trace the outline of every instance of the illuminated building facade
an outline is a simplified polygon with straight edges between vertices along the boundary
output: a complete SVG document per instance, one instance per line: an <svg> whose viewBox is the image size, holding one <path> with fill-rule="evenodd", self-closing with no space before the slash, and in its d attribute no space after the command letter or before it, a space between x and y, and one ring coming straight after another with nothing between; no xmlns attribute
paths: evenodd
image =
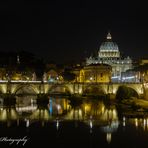
<svg viewBox="0 0 148 148"><path fill-rule="evenodd" d="M73 70L73 74L74 72L76 76L76 81L79 82L87 82L85 83L90 82L105 83L109 83L111 80L111 75L112 67L110 65L104 64L92 64L90 65L89 65L82 67L79 69L77 69Z"/></svg>
<svg viewBox="0 0 148 148"><path fill-rule="evenodd" d="M121 80L121 73L124 72L129 69L132 69L132 61L130 57L122 58L120 54L120 52L118 46L115 42L112 41L112 37L110 33L108 33L107 37L105 42L102 43L98 52L98 56L96 57L94 57L90 56L90 57L86 59L86 65L102 63L106 64L111 65L112 69L112 81L117 81L117 82Z"/></svg>

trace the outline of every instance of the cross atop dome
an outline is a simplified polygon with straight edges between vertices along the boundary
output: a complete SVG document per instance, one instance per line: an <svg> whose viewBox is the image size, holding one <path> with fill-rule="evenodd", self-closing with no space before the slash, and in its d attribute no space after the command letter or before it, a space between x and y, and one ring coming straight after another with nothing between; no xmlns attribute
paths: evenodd
<svg viewBox="0 0 148 148"><path fill-rule="evenodd" d="M111 34L109 33L111 32L108 32L107 37L108 40L111 40L112 38Z"/></svg>

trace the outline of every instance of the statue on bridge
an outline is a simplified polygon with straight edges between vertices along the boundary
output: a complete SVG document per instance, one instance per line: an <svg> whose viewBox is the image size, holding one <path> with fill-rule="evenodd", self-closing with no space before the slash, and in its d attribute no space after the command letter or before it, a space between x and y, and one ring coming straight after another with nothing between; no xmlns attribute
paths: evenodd
<svg viewBox="0 0 148 148"><path fill-rule="evenodd" d="M44 72L43 77L43 82L46 81L47 81L47 74L48 73Z"/></svg>
<svg viewBox="0 0 148 148"><path fill-rule="evenodd" d="M36 81L36 74L35 71L32 75L32 81Z"/></svg>

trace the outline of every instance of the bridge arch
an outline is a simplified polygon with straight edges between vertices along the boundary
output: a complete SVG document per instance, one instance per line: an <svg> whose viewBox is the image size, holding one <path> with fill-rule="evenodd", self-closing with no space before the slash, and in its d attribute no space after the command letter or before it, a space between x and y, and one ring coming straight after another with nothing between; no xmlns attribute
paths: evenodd
<svg viewBox="0 0 148 148"><path fill-rule="evenodd" d="M96 87L96 85L92 86L93 85L89 85L85 87L83 93L86 94L91 94L104 95L106 94L106 91L103 89L105 88L97 85Z"/></svg>
<svg viewBox="0 0 148 148"><path fill-rule="evenodd" d="M39 91L36 86L29 84L25 85L27 84L24 85L24 84L20 85L19 85L15 88L13 93L16 95L19 94L28 94L35 95L39 93Z"/></svg>
<svg viewBox="0 0 148 148"><path fill-rule="evenodd" d="M50 94L54 93L52 94L57 93L69 93L70 95L71 92L68 86L64 85L56 85L56 84L52 86L48 89L48 93L52 93Z"/></svg>
<svg viewBox="0 0 148 148"><path fill-rule="evenodd" d="M118 99L122 99L120 100L124 99L128 99L132 97L134 97L139 98L139 94L137 90L134 88L129 86L121 85L120 85L117 90L116 94L116 98Z"/></svg>
<svg viewBox="0 0 148 148"><path fill-rule="evenodd" d="M144 92L144 88L142 84L126 84L122 85L118 85L116 88L116 91L115 92L116 94L120 86L124 86L128 88L133 89L139 96L143 94Z"/></svg>
<svg viewBox="0 0 148 148"><path fill-rule="evenodd" d="M138 91L135 87L127 86L127 88L128 88L135 92L135 94L136 92L139 98L139 89Z"/></svg>

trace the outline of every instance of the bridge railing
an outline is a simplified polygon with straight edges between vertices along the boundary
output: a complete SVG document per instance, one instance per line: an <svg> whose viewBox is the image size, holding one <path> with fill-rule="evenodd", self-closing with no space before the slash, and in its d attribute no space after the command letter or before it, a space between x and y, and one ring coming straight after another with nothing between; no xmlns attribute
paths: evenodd
<svg viewBox="0 0 148 148"><path fill-rule="evenodd" d="M104 83L96 82L55 82L41 81L32 81L28 80L30 81L26 80L9 80L11 81L5 80L0 80L0 83L37 83L41 84L39 83L52 84L91 84L89 85L93 84L91 85L101 84L99 85L104 84L143 84L143 82L102 82Z"/></svg>

